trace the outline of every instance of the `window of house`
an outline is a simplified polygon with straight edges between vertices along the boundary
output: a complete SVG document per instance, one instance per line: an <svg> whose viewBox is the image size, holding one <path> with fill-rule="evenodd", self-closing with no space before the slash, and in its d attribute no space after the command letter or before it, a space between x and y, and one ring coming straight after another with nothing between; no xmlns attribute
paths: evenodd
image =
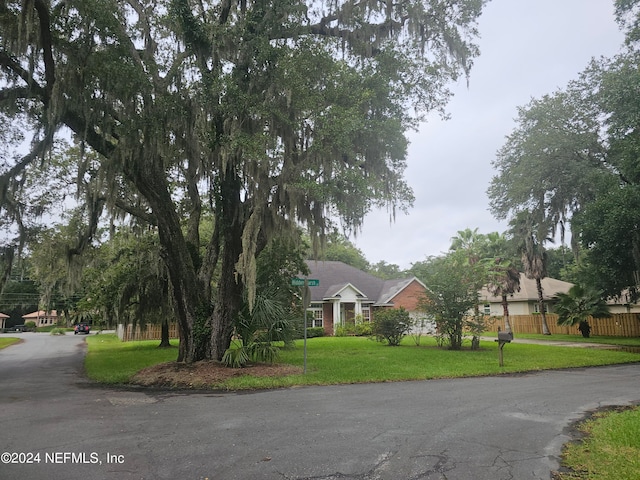
<svg viewBox="0 0 640 480"><path fill-rule="evenodd" d="M491 313L491 308L490 304L486 303L488 304L484 304L483 309L483 313L486 315L490 315Z"/></svg>
<svg viewBox="0 0 640 480"><path fill-rule="evenodd" d="M311 304L307 311L309 312L307 316L308 326L312 328L315 327L323 327L323 309L322 304Z"/></svg>
<svg viewBox="0 0 640 480"><path fill-rule="evenodd" d="M540 313L539 303L537 302L536 301L533 305L533 313ZM550 309L548 305L545 304L545 313L550 313Z"/></svg>
<svg viewBox="0 0 640 480"><path fill-rule="evenodd" d="M362 313L363 322L370 322L371 320L371 310L369 305L362 305L361 309Z"/></svg>

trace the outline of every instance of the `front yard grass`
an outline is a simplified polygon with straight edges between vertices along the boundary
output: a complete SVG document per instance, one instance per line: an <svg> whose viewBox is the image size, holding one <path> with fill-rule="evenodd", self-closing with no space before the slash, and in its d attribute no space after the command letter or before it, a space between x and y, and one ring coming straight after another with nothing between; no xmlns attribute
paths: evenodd
<svg viewBox="0 0 640 480"><path fill-rule="evenodd" d="M89 348L85 360L85 371L90 378L99 382L112 384L127 383L132 376L143 368L163 362L175 361L178 353L178 340L171 340L172 348L157 348L160 340L132 342L121 342L115 334L101 334L89 337L85 338Z"/></svg>
<svg viewBox="0 0 640 480"><path fill-rule="evenodd" d="M10 337L2 337L4 338L0 338L0 349L4 348L16 343L20 342L21 340L20 338Z"/></svg>
<svg viewBox="0 0 640 480"><path fill-rule="evenodd" d="M556 473L555 478L559 480L635 480L640 478L640 407L629 409L597 412L589 419L579 425L579 430L586 435L584 439L566 445L563 452L563 467L568 468L569 472Z"/></svg>
<svg viewBox="0 0 640 480"><path fill-rule="evenodd" d="M463 349L459 352L438 348L433 337L423 337L420 346L416 346L410 338L405 338L400 347L389 347L363 337L321 337L307 340L307 374L257 378L249 375L233 378L211 388L234 390L289 387L301 385L321 385L453 378L533 371L562 368L595 366L635 362L640 362L640 354L631 352L524 344L507 344L504 348L504 367L498 367L498 343L491 341L482 341L480 350ZM157 349L158 341L134 342L121 343L114 334L87 337L89 350L85 363L88 376L98 382L113 383L127 383L135 373L145 367L164 362L174 361L177 356L177 348ZM282 351L278 362L303 367L303 341L296 342L296 348Z"/></svg>

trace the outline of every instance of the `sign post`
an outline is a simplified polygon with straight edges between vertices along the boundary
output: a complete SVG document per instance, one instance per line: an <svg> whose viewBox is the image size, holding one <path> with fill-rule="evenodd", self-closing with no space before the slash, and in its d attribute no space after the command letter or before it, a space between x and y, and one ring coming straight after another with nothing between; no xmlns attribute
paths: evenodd
<svg viewBox="0 0 640 480"><path fill-rule="evenodd" d="M313 279L291 278L291 286L298 286L302 287L302 302L304 314L304 345L303 349L304 353L303 370L303 374L306 374L307 356L307 310L310 304L311 298L310 286L319 286L319 279Z"/></svg>

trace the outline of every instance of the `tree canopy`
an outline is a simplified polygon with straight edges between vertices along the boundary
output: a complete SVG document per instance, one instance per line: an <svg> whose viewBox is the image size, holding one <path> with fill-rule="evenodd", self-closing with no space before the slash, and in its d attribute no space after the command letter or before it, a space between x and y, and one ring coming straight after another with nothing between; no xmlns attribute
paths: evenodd
<svg viewBox="0 0 640 480"><path fill-rule="evenodd" d="M640 81L640 52L637 48L640 7L638 0L619 0L615 2L617 19L626 34L626 49L613 58L594 59L577 78L563 89L534 100L518 110L516 127L497 154L494 165L497 170L488 191L492 213L498 218L516 218L523 210L544 221L552 233L559 229L562 238L566 227L570 225L572 245L577 261L572 273L580 283L602 291L608 296L616 296L628 288L632 297L637 294L640 275L640 233L637 220L640 179L640 138L638 128L640 121L640 99L637 86Z"/></svg>
<svg viewBox="0 0 640 480"><path fill-rule="evenodd" d="M454 250L443 256L430 258L425 262L422 279L428 287L420 303L420 309L436 322L439 333L448 340L449 347L456 350L461 348L465 329L469 328L473 330L478 319L470 313L477 304L479 287L487 280L486 271L481 263L469 264L467 253L463 250Z"/></svg>
<svg viewBox="0 0 640 480"><path fill-rule="evenodd" d="M23 239L36 212L24 182L37 168L52 171L50 152L60 139L71 136L79 148L72 161L78 196L86 210L86 227L68 252L68 259L82 254L102 218L137 223L157 230L180 335L179 361L191 362L203 357L221 359L230 342L234 320L246 298L251 306L255 297L257 256L276 233L295 232L302 222L310 231L314 247L335 218L347 228L358 228L365 214L374 206L386 205L391 212L411 206L412 194L403 178L407 143L405 132L417 125L429 111L442 110L450 94L447 83L467 74L478 51L474 43L477 21L485 0L378 2L343 0L337 2L273 1L112 0L30 1L11 0L0 3L0 130L1 140L0 202L4 222L16 225ZM201 238L201 219L208 210L215 224L207 238Z"/></svg>

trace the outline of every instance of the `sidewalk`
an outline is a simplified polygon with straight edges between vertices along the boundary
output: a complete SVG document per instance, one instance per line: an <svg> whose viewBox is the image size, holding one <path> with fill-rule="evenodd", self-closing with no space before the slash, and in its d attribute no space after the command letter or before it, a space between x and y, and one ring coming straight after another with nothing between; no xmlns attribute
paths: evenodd
<svg viewBox="0 0 640 480"><path fill-rule="evenodd" d="M604 349L610 349L614 350L622 347L617 345L595 343L562 341L546 340L533 339L517 338L514 333L514 338L511 343L536 344L541 345L565 347L585 348ZM485 336L479 338L484 341L493 341L498 340L494 337L483 337Z"/></svg>

